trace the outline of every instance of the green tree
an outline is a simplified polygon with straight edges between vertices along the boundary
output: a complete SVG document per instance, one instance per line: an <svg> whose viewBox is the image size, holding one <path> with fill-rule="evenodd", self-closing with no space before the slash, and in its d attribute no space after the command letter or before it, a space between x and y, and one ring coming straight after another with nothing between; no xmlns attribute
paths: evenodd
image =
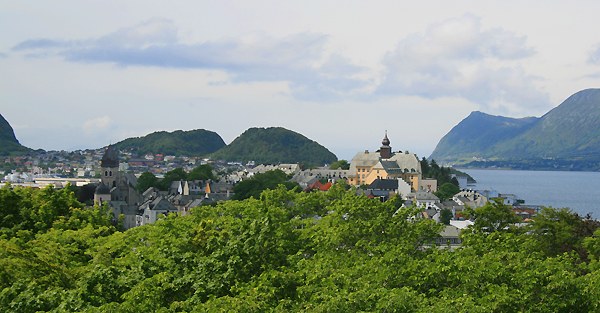
<svg viewBox="0 0 600 313"><path fill-rule="evenodd" d="M445 208L440 211L440 222L445 225L449 225L454 216L453 217L452 211L446 208Z"/></svg>
<svg viewBox="0 0 600 313"><path fill-rule="evenodd" d="M340 160L339 160L332 163L329 168L332 169L337 169L348 170L350 166L350 165L347 160L342 160L344 159Z"/></svg>
<svg viewBox="0 0 600 313"><path fill-rule="evenodd" d="M433 193L442 201L444 201L451 198L460 191L460 188L456 185L452 184L454 183L447 182L440 186L436 192Z"/></svg>
<svg viewBox="0 0 600 313"><path fill-rule="evenodd" d="M599 222L590 218L582 218L577 214L566 208L557 209L545 207L539 213L534 216L532 223L529 225L530 231L537 241L537 245L548 255L552 256L571 251L577 252L583 259L587 259L587 253L584 248L583 243L586 237L591 237L600 225Z"/></svg>
<svg viewBox="0 0 600 313"><path fill-rule="evenodd" d="M147 190L148 188L153 187L159 187L159 181L158 179L153 173L149 172L145 172L140 175L140 176L137 181L137 185L136 188L139 192L143 192Z"/></svg>
<svg viewBox="0 0 600 313"><path fill-rule="evenodd" d="M216 178L213 172L213 168L208 164L203 164L205 165L200 165L195 168L189 173L188 172L187 179L190 180L215 180Z"/></svg>
<svg viewBox="0 0 600 313"><path fill-rule="evenodd" d="M474 209L469 208L465 211L468 217L474 220L474 224L472 228L475 232L492 233L492 232L503 231L510 228L520 220L513 211L511 206L504 204L502 199L492 199L494 200L481 207Z"/></svg>
<svg viewBox="0 0 600 313"><path fill-rule="evenodd" d="M168 190L170 186L173 181L186 180L187 178L187 173L181 168L176 168L166 173L163 179L160 180L159 185L159 189L163 190L164 191Z"/></svg>
<svg viewBox="0 0 600 313"><path fill-rule="evenodd" d="M282 171L277 169L277 170L268 171L264 173L259 173L250 178L237 183L234 187L234 199L239 200L250 198L250 197L259 198L261 193L265 190L274 189L279 185L284 185L289 190L293 189L299 185L296 183L290 182L287 174Z"/></svg>

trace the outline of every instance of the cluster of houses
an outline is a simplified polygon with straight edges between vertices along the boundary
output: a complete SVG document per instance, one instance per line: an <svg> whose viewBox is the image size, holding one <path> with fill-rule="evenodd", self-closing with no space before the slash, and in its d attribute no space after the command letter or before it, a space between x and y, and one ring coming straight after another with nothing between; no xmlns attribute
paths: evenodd
<svg viewBox="0 0 600 313"><path fill-rule="evenodd" d="M505 195L492 191L476 191L465 188L448 200L442 201L433 193L437 191L437 180L422 177L421 165L416 155L405 151L393 152L386 133L379 150L372 152L366 151L357 153L351 161L349 170L340 169L318 168L302 170L298 164L259 165L229 174L220 181L173 181L168 191L161 191L152 187L140 194L136 189L137 179L135 175L120 171L118 152L112 147L107 148L100 162L101 174L100 181L94 195L95 203L107 203L113 211L115 218L122 215L124 228L128 228L153 223L162 215L173 213L184 215L188 214L191 208L231 199L235 183L261 173L278 169L291 176L291 181L298 183L305 190L317 190L326 191L338 180L346 181L350 185L359 186L357 193L384 201L396 195L402 196L405 206L415 206L422 209L422 218L429 218L440 222L442 211L452 212L450 223L442 232L440 240L445 244L454 245L460 244L459 234L461 230L473 223L465 219L464 212L467 207L476 208L485 205L491 198L501 198L506 204L513 205L516 213L526 219L535 214L540 208L522 205L515 195Z"/></svg>

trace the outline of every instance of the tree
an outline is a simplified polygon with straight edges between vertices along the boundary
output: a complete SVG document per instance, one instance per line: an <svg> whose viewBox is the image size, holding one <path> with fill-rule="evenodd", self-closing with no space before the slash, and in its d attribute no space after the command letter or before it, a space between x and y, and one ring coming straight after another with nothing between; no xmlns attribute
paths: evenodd
<svg viewBox="0 0 600 313"><path fill-rule="evenodd" d="M140 176L137 181L137 184L136 188L139 192L143 192L147 190L148 188L153 187L158 187L159 183L158 179L153 173L149 172L145 172L140 175Z"/></svg>
<svg viewBox="0 0 600 313"><path fill-rule="evenodd" d="M241 200L253 197L258 199L263 191L269 189L274 189L279 185L284 185L289 190L293 189L299 185L289 181L289 177L282 171L277 169L277 170L268 171L264 173L259 173L250 178L237 183L234 187L234 200Z"/></svg>
<svg viewBox="0 0 600 313"><path fill-rule="evenodd" d="M181 168L177 168L175 169L170 171L165 174L164 178L160 181L159 185L159 189L163 190L164 191L168 190L170 186L173 181L186 180L187 178L187 173Z"/></svg>
<svg viewBox="0 0 600 313"><path fill-rule="evenodd" d="M489 202L485 205L474 210L470 208L465 211L469 218L474 220L473 230L476 232L491 233L505 230L509 228L519 221L519 219L513 211L511 206L504 204L502 199L493 199L493 201Z"/></svg>
<svg viewBox="0 0 600 313"><path fill-rule="evenodd" d="M460 191L459 187L451 183L444 183L444 184L440 186L436 192L433 193L442 201L444 201L450 198L456 194Z"/></svg>
<svg viewBox="0 0 600 313"><path fill-rule="evenodd" d="M329 168L334 170L337 169L348 170L350 166L350 165L347 160L339 160L332 163Z"/></svg>
<svg viewBox="0 0 600 313"><path fill-rule="evenodd" d="M189 173L188 172L187 179L190 180L215 180L216 178L213 172L213 168L208 164L203 164L205 165L200 165L195 168Z"/></svg>
<svg viewBox="0 0 600 313"><path fill-rule="evenodd" d="M586 237L591 237L598 228L600 223L590 218L582 218L577 214L566 208L559 209L544 207L541 212L534 216L533 221L530 225L530 230L538 242L538 244L547 255L552 256L571 251L576 251L583 259L587 259L587 252L584 248L583 242Z"/></svg>
<svg viewBox="0 0 600 313"><path fill-rule="evenodd" d="M445 208L440 211L440 222L445 225L449 225L450 223L450 222L454 216L453 217L452 211L446 208Z"/></svg>

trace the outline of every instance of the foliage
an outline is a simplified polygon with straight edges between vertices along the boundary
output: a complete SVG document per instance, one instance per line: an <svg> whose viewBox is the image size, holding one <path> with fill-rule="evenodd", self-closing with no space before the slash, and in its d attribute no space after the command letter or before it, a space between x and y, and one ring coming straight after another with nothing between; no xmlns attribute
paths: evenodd
<svg viewBox="0 0 600 313"><path fill-rule="evenodd" d="M275 189L278 185L282 185L286 187L286 189L291 190L299 185L296 183L290 182L287 174L278 169L265 172L266 173L258 173L253 176L238 183L234 187L234 200L241 200L253 197L258 199L263 191L269 189Z"/></svg>
<svg viewBox="0 0 600 313"><path fill-rule="evenodd" d="M440 222L445 225L449 225L454 216L453 215L452 211L446 208L445 208L440 211Z"/></svg>
<svg viewBox="0 0 600 313"><path fill-rule="evenodd" d="M152 187L159 187L159 181L158 179L153 173L149 172L143 172L137 180L137 183L136 188L138 191L143 193L145 191L149 188Z"/></svg>
<svg viewBox="0 0 600 313"><path fill-rule="evenodd" d="M334 162L328 167L333 170L337 169L348 170L350 166L349 162L346 160L339 160Z"/></svg>
<svg viewBox="0 0 600 313"><path fill-rule="evenodd" d="M483 206L475 209L469 208L464 211L469 219L474 220L474 224L472 228L472 232L487 233L491 233L501 231L506 231L513 227L515 223L519 222L520 220L513 211L511 206L504 204L502 199L494 199Z"/></svg>
<svg viewBox="0 0 600 313"><path fill-rule="evenodd" d="M239 161L243 162L254 161L258 164L301 163L307 166L329 164L336 161L337 157L324 147L316 142L311 140L300 134L280 127L273 127L269 128L252 128L247 130L227 146L212 154L210 158L229 161Z"/></svg>
<svg viewBox="0 0 600 313"><path fill-rule="evenodd" d="M43 189L36 189L5 185L0 191L0 237L12 238L16 236L23 231L33 234L44 232L50 229L55 221L61 218L69 218L75 209L80 209L84 206L76 199L74 194L69 188L55 189L51 185Z"/></svg>
<svg viewBox="0 0 600 313"><path fill-rule="evenodd" d="M129 138L117 143L114 145L117 150L129 150L141 155L148 154L159 154L181 156L203 156L212 153L225 146L223 139L217 133L202 129L186 131L179 130L172 132L159 131L142 137Z"/></svg>
<svg viewBox="0 0 600 313"><path fill-rule="evenodd" d="M328 192L297 193L280 186L249 199L196 208L187 216L171 215L153 224L119 232L108 224L109 211L102 207L59 210L67 215L57 217L45 231L21 227L16 236L0 238L0 312L220 312L224 311L253 312L532 312L597 312L600 308L600 293L597 287L600 282L600 230L591 235L594 225L576 222L568 211L544 211L531 230L507 231L503 224L510 216L501 202L495 202L481 210L473 210L477 231L464 234L462 248L452 250L429 246L443 226L428 219L417 219L419 211L413 208L398 208L396 201L382 202L357 195L355 190L335 183ZM29 191L38 208L44 203L56 205L62 202L48 199L73 197L55 190L19 190L1 189L0 206L5 218L11 205L20 202L18 208L25 208L28 202L20 197ZM574 245L588 252L590 263L571 251L550 253L542 239L550 230L556 233L556 246L561 247L570 233L581 236Z"/></svg>
<svg viewBox="0 0 600 313"><path fill-rule="evenodd" d="M159 189L164 191L169 190L171 183L175 181L186 180L187 180L187 173L181 168L177 168L170 171L165 174L164 178L159 181L158 186Z"/></svg>
<svg viewBox="0 0 600 313"><path fill-rule="evenodd" d="M430 163L426 158L423 157L420 162L421 164L422 176L425 178L433 178L437 180L438 187L448 183L455 184L458 188L458 181L451 176L452 172L451 168L446 167L438 165L436 161L432 159Z"/></svg>
<svg viewBox="0 0 600 313"><path fill-rule="evenodd" d="M187 175L187 180L215 180L216 178L213 172L213 168L208 164L204 164L196 167L190 172Z"/></svg>
<svg viewBox="0 0 600 313"><path fill-rule="evenodd" d="M460 188L456 185L452 183L447 182L447 183L442 184L434 194L442 201L444 201L451 198L456 194L460 192Z"/></svg>

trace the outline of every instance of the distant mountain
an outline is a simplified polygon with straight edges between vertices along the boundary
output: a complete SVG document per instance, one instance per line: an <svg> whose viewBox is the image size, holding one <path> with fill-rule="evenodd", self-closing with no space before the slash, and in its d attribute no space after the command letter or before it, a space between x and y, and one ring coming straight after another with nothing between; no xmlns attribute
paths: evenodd
<svg viewBox="0 0 600 313"><path fill-rule="evenodd" d="M211 158L229 161L238 161L242 162L253 161L264 164L291 163L301 163L309 165L318 165L329 164L337 160L336 156L326 148L316 142L311 140L300 134L280 127L273 127L269 128L251 128L247 130L228 145L210 156Z"/></svg>
<svg viewBox="0 0 600 313"><path fill-rule="evenodd" d="M141 155L150 153L155 154L160 153L166 155L174 155L178 156L182 155L191 156L204 156L214 152L224 147L225 143L221 137L217 133L202 129L186 131L179 130L172 132L161 131L152 133L147 136L130 138L117 143L114 146L119 150L136 152Z"/></svg>
<svg viewBox="0 0 600 313"><path fill-rule="evenodd" d="M12 155L25 153L31 150L23 146L22 146L16 138L15 134L13 129L6 119L0 114L0 155Z"/></svg>
<svg viewBox="0 0 600 313"><path fill-rule="evenodd" d="M571 96L558 106L539 118L532 117L519 119L488 115L480 112L473 112L441 139L431 156L431 158L443 163L520 168L549 168L595 170L600 168L600 89L586 89Z"/></svg>

